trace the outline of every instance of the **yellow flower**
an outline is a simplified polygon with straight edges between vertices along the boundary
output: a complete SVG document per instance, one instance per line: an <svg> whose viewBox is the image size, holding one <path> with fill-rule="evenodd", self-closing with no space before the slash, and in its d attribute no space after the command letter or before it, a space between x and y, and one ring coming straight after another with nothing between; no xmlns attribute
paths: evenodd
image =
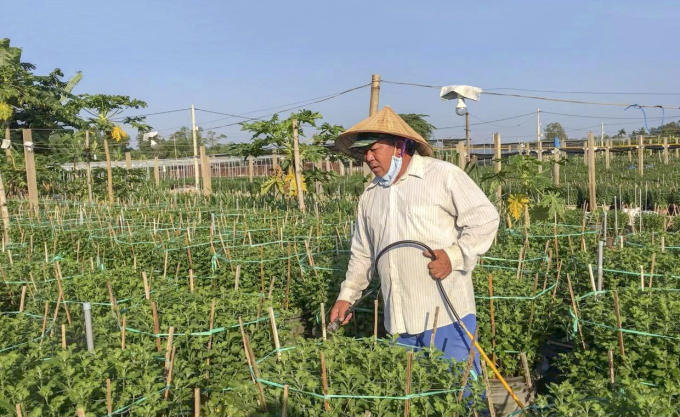
<svg viewBox="0 0 680 417"><path fill-rule="evenodd" d="M528 207L529 203L529 199L523 195L509 195L507 202L509 211L511 215L515 220L519 219L521 215L524 211L525 207Z"/></svg>
<svg viewBox="0 0 680 417"><path fill-rule="evenodd" d="M118 142L122 139L126 139L129 137L127 133L119 126L115 126L111 132L111 136L114 140Z"/></svg>
<svg viewBox="0 0 680 417"><path fill-rule="evenodd" d="M295 175L291 168L289 168L287 176L284 178L284 182L288 185L289 192L289 196L297 196L297 184L295 179ZM307 190L305 179L303 175L301 175L302 190L306 192Z"/></svg>

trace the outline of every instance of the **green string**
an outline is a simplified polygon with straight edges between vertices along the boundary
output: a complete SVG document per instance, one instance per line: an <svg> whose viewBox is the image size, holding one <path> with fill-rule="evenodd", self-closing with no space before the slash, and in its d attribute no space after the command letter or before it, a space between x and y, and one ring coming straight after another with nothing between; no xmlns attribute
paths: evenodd
<svg viewBox="0 0 680 417"><path fill-rule="evenodd" d="M213 330L197 332L183 333L173 333L173 336L208 336L226 331L230 329L237 328L241 325L237 324L231 326L215 328ZM130 332L149 336L158 338L161 337L165 337L169 336L169 333L152 333L125 326L125 330ZM243 323L245 325L253 324L269 320L269 317L265 316L255 320Z"/></svg>
<svg viewBox="0 0 680 417"><path fill-rule="evenodd" d="M557 282L549 287L533 296L492 296L494 297L486 296L475 296L475 299L482 299L491 300L497 299L520 300L534 300L539 298L553 289L557 286Z"/></svg>

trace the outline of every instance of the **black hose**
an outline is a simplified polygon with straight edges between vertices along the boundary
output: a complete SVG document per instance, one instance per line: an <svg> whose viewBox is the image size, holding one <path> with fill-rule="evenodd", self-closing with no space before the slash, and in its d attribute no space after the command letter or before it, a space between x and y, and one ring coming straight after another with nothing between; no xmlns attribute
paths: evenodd
<svg viewBox="0 0 680 417"><path fill-rule="evenodd" d="M436 256L433 250L427 245L421 242L413 240L402 240L390 244L381 250L377 256L374 265L376 277L380 278L379 277L378 268L378 264L380 259L384 253L396 246L409 244L419 246L425 249L429 253L432 260L436 260ZM462 322L460 317L453 306L453 305L444 289L440 279L435 279L438 287L446 303L451 311L458 322Z"/></svg>

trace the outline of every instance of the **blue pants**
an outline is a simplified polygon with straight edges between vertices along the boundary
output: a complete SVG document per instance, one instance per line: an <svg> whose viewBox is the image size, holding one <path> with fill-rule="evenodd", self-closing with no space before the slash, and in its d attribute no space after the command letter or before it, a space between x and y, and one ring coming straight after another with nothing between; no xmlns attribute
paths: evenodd
<svg viewBox="0 0 680 417"><path fill-rule="evenodd" d="M436 330L434 345L437 349L441 350L446 358L453 359L457 361L467 361L472 344L471 340L462 328L457 323L453 323ZM412 346L417 350L424 347L429 347L432 330L427 330L425 332L413 335L404 333L398 337L397 342L404 345ZM462 318L463 323L470 332L474 333L476 326L476 315L470 314ZM476 375L471 376L473 379L481 373L479 352L475 349L474 365L472 369Z"/></svg>

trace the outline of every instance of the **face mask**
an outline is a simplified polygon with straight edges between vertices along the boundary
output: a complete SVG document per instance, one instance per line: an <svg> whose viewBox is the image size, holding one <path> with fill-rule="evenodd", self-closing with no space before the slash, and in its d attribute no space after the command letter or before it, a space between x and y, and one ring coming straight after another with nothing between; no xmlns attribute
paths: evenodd
<svg viewBox="0 0 680 417"><path fill-rule="evenodd" d="M402 163L402 158L394 155L391 158L390 166L387 173L383 176L378 179L378 183L384 187L388 187L392 185L401 169Z"/></svg>

